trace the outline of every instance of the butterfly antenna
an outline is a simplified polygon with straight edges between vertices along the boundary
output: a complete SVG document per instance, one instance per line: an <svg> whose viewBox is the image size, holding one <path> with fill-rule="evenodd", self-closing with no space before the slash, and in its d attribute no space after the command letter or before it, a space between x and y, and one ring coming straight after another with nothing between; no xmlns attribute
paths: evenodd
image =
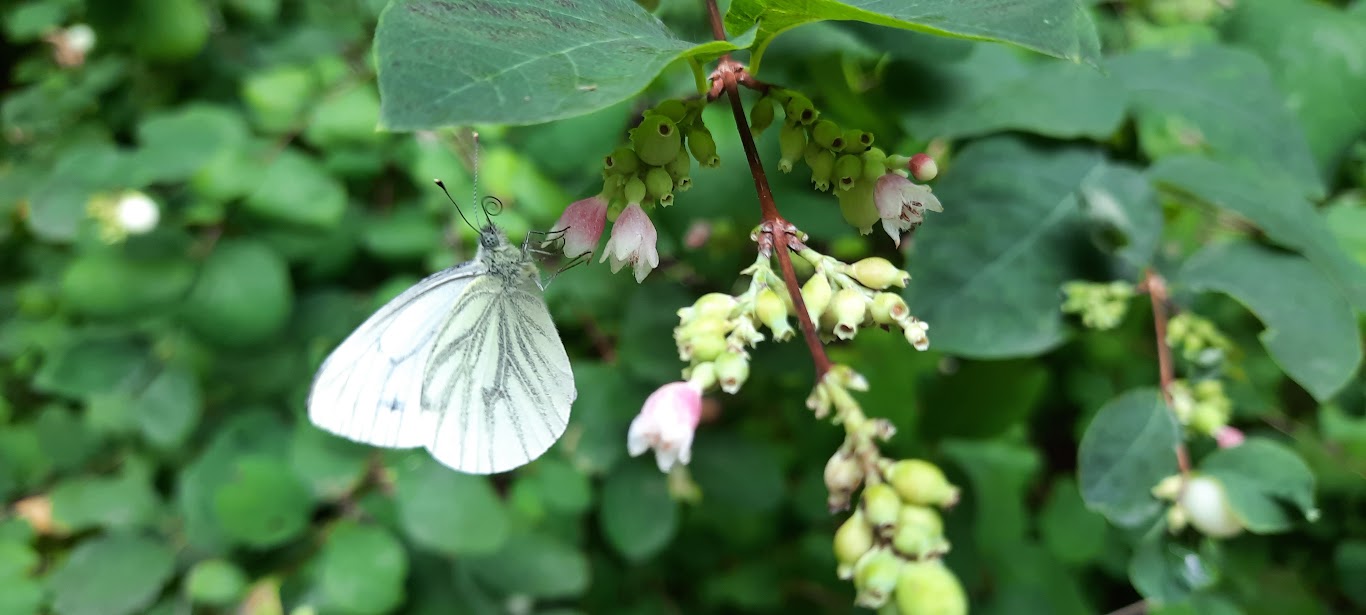
<svg viewBox="0 0 1366 615"><path fill-rule="evenodd" d="M465 223L477 233L479 232L479 229L472 224L464 214L462 209L449 193L447 188L441 179L433 179L434 183L443 191L450 201L455 207L457 212Z"/></svg>
<svg viewBox="0 0 1366 615"><path fill-rule="evenodd" d="M478 132L472 132L473 146L473 152L472 156L473 160L473 202L477 207L480 202L478 196L479 147L479 137ZM480 208L484 211L487 225L492 226L491 219L487 210L481 206Z"/></svg>

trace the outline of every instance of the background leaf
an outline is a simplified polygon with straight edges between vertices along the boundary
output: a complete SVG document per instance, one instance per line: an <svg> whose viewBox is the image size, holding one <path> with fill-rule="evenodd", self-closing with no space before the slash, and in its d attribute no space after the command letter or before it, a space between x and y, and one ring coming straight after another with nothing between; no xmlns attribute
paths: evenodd
<svg viewBox="0 0 1366 615"><path fill-rule="evenodd" d="M139 612L153 601L173 572L174 556L167 546L147 538L131 534L115 534L81 544L50 576L48 587L54 597L53 608L60 615L121 615Z"/></svg>
<svg viewBox="0 0 1366 615"><path fill-rule="evenodd" d="M1156 390L1140 389L1125 393L1109 402L1095 415L1082 438L1078 454L1078 480L1083 498L1090 509L1100 513L1116 525L1132 527L1149 519L1160 510L1161 504L1149 492L1162 479L1177 472L1175 450L1179 435L1176 421Z"/></svg>
<svg viewBox="0 0 1366 615"><path fill-rule="evenodd" d="M621 464L606 480L603 486L601 510L599 522L606 539L618 553L629 560L640 561L655 555L669 543L677 530L679 519L677 504L670 498L664 479L653 467L642 462Z"/></svg>
<svg viewBox="0 0 1366 615"><path fill-rule="evenodd" d="M1203 460L1199 467L1201 471L1217 478L1223 486L1230 505L1248 530L1259 533L1276 532L1290 527L1291 519L1281 507L1282 503L1293 505L1310 521L1316 520L1319 514L1314 504L1314 476L1305 463L1289 449L1274 441L1263 439L1250 439L1240 446L1219 450Z"/></svg>

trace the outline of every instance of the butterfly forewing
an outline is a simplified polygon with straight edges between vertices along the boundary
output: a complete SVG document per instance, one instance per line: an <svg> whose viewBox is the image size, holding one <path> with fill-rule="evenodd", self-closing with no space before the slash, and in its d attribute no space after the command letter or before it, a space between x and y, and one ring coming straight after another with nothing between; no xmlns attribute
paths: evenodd
<svg viewBox="0 0 1366 615"><path fill-rule="evenodd" d="M368 319L325 360L313 382L308 401L309 419L320 428L355 441L391 448L411 448L430 444L439 418L439 408L423 409L421 402L422 375L440 329L451 318L452 309L465 289L484 270L481 263L471 262L430 275L388 303Z"/></svg>
<svg viewBox="0 0 1366 615"><path fill-rule="evenodd" d="M444 464L461 471L484 474L506 471L539 457L563 434L576 393L569 361L541 295L533 267L515 276L484 275L467 287L452 310L457 314L439 334L424 374L423 406L444 409L430 447L433 456Z"/></svg>

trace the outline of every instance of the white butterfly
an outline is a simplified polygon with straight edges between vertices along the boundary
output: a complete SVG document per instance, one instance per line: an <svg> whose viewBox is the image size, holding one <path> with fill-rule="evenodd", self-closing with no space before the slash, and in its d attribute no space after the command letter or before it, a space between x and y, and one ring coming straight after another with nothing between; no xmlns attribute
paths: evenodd
<svg viewBox="0 0 1366 615"><path fill-rule="evenodd" d="M490 222L479 230L479 248L475 260L432 274L388 303L359 327L324 362L315 377L308 400L309 418L320 428L355 441L388 448L426 447L437 461L463 473L488 474L511 470L539 457L564 433L576 393L570 362L542 296L543 287L528 247L511 246L503 232Z"/></svg>

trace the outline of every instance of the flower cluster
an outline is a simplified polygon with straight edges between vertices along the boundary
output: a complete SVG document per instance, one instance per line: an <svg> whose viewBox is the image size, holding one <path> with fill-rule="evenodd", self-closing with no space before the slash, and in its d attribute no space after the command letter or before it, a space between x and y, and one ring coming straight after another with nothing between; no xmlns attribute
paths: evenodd
<svg viewBox="0 0 1366 615"><path fill-rule="evenodd" d="M1064 284L1062 288L1065 298L1061 309L1065 313L1080 315L1083 325L1089 328L1100 330L1113 329L1122 322L1127 312L1128 302L1136 295L1136 289L1132 284L1122 281L1116 281L1108 283L1097 283L1082 281L1072 281Z"/></svg>
<svg viewBox="0 0 1366 615"><path fill-rule="evenodd" d="M751 108L751 128L759 132L773 123L775 106L783 107L785 118L779 135L780 153L779 171L790 173L796 161L801 160L811 169L811 181L817 190L835 192L845 219L864 234L871 233L874 225L880 221L885 232L899 245L903 233L914 229L923 222L925 209L942 213L942 206L929 187L912 182L908 177L924 182L933 179L938 172L934 161L922 153L912 157L892 155L873 145L875 139L872 133L856 129L845 129L829 119L823 119L807 97L797 92L774 87Z"/></svg>
<svg viewBox="0 0 1366 615"><path fill-rule="evenodd" d="M1174 502L1167 510L1168 532L1176 533L1185 528L1188 524L1204 535L1214 538L1228 538L1241 533L1244 528L1243 523L1232 509L1223 485L1214 477L1198 474L1187 477L1177 474L1164 479L1151 490L1155 498Z"/></svg>
<svg viewBox="0 0 1366 615"><path fill-rule="evenodd" d="M1228 425L1232 412L1232 402L1225 392L1222 381L1215 379L1203 379L1192 383L1179 379L1172 382L1169 389L1172 400L1172 410L1180 423L1196 433L1216 437L1224 447L1241 441L1241 437L1234 434L1238 431Z"/></svg>
<svg viewBox="0 0 1366 615"><path fill-rule="evenodd" d="M630 263L637 281L642 281L658 264L657 233L647 214L657 206L666 208L674 202L674 194L691 188L691 162L695 158L702 167L717 167L720 162L713 137L701 119L704 101L670 99L645 112L639 125L629 131L629 144L618 148L603 159L603 188L598 195L571 204L554 227L554 231L563 235L563 246L566 256L575 257L594 252L607 220L613 220L612 233L599 261L609 261L613 273Z"/></svg>
<svg viewBox="0 0 1366 615"><path fill-rule="evenodd" d="M1189 312L1183 312L1171 318L1168 323L1166 340L1167 345L1175 349L1180 349L1183 358L1200 367L1212 367L1224 361L1235 349L1234 344L1218 330L1213 322Z"/></svg>
<svg viewBox="0 0 1366 615"><path fill-rule="evenodd" d="M796 254L812 266L813 273L802 286L802 294L807 311L825 341L835 339L846 340L854 338L860 328L877 326L882 328L899 327L910 344L918 350L925 350L929 348L928 324L911 315L905 302L900 295L884 291L891 287L905 288L911 276L882 257L871 257L849 264L806 247Z"/></svg>
<svg viewBox="0 0 1366 615"><path fill-rule="evenodd" d="M97 224L100 237L105 243L114 244L124 241L128 236L148 233L157 227L160 217L160 209L156 202L147 195L138 191L128 191L115 195L101 195L91 198L87 206L87 213Z"/></svg>

